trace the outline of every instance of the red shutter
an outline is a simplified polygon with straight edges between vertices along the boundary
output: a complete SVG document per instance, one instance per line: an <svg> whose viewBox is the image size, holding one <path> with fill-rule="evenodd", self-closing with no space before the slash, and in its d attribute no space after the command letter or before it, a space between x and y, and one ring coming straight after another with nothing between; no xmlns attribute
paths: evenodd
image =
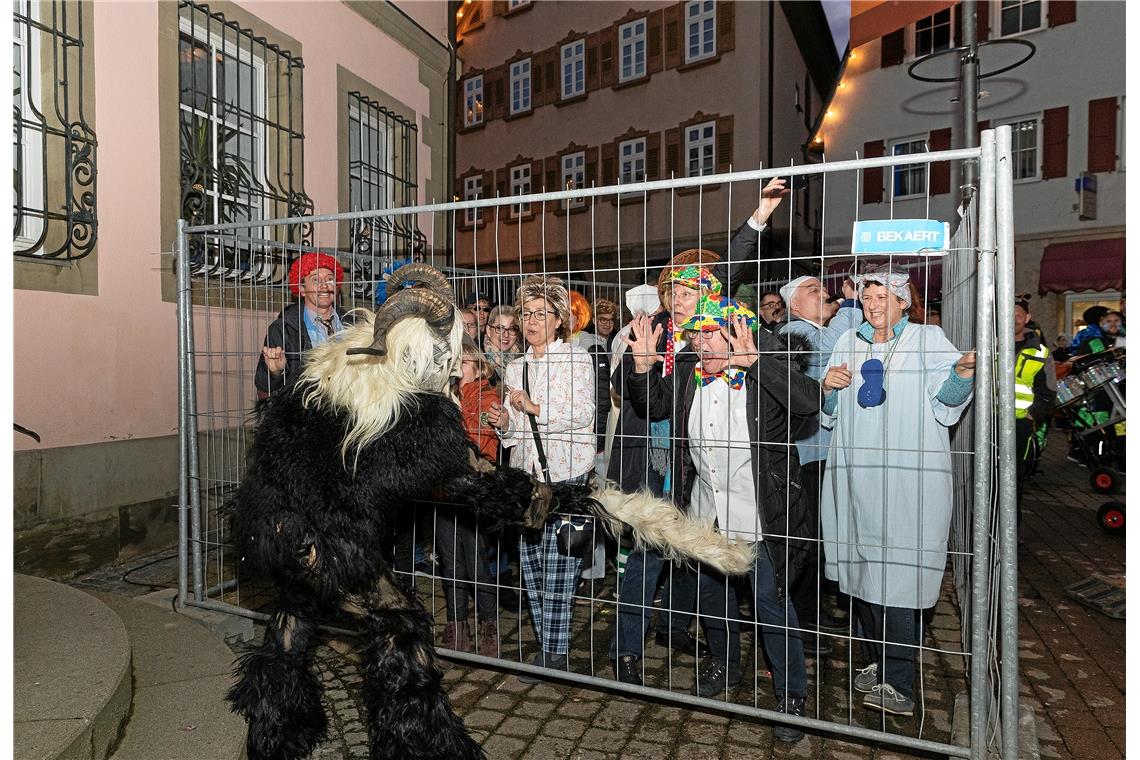
<svg viewBox="0 0 1140 760"><path fill-rule="evenodd" d="M881 67L885 68L903 63L905 47L904 42L904 29L899 29L881 38Z"/></svg>
<svg viewBox="0 0 1140 760"><path fill-rule="evenodd" d="M681 43L681 19L683 4L673 4L663 9L665 52L664 68L668 69L675 68L683 62Z"/></svg>
<svg viewBox="0 0 1140 760"><path fill-rule="evenodd" d="M717 30L716 51L717 55L734 50L735 6L735 0L722 1L715 3L715 12L717 16Z"/></svg>
<svg viewBox="0 0 1140 760"><path fill-rule="evenodd" d="M617 180L616 157L616 142L607 142L602 144L601 149L601 173L599 179L599 185L608 185L615 184Z"/></svg>
<svg viewBox="0 0 1140 760"><path fill-rule="evenodd" d="M862 202L866 204L883 202L883 168L879 168L871 168L863 170L863 181ZM875 158L885 156L885 144L883 140L864 143L863 152L863 158Z"/></svg>
<svg viewBox="0 0 1140 760"><path fill-rule="evenodd" d="M1048 4L1048 26L1052 28L1064 24L1071 23L1076 21L1076 0L1051 0Z"/></svg>
<svg viewBox="0 0 1140 760"><path fill-rule="evenodd" d="M1046 179L1067 176L1068 118L1068 106L1044 110L1043 141L1043 154L1042 177Z"/></svg>
<svg viewBox="0 0 1140 760"><path fill-rule="evenodd" d="M660 178L660 156L661 136L661 132L652 132L646 138L646 178L650 181L656 180Z"/></svg>
<svg viewBox="0 0 1140 760"><path fill-rule="evenodd" d="M932 195L950 193L951 175L950 161L941 161L930 164L930 191ZM947 128L932 131L929 136L928 147L931 152L948 150L951 148L952 132L951 128Z"/></svg>
<svg viewBox="0 0 1140 760"><path fill-rule="evenodd" d="M1116 155L1117 97L1090 100L1088 110L1088 162L1087 171L1092 172L1106 172L1115 171L1117 154Z"/></svg>
<svg viewBox="0 0 1140 760"><path fill-rule="evenodd" d="M681 155L681 141L682 131L679 127L665 130L665 152L666 156L665 169L665 179L684 176L682 172Z"/></svg>
<svg viewBox="0 0 1140 760"><path fill-rule="evenodd" d="M717 173L725 173L729 171L733 160L734 128L734 115L719 116L716 121L716 134L715 141L716 153L715 157Z"/></svg>

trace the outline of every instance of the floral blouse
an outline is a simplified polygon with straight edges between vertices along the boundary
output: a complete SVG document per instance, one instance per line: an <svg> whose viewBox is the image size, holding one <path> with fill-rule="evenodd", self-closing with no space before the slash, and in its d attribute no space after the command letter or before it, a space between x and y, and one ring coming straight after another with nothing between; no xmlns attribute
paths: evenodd
<svg viewBox="0 0 1140 760"><path fill-rule="evenodd" d="M500 433L503 446L511 448L511 465L531 473L541 480L542 474L528 416L509 404L510 390L523 388L524 363L529 372L530 396L541 412L536 417L538 432L546 455L551 483L561 481L589 473L595 465L595 446L594 423L596 407L595 372L592 359L584 349L558 339L548 345L541 359L534 357L532 349L508 365L504 382L504 407L509 417L508 429Z"/></svg>

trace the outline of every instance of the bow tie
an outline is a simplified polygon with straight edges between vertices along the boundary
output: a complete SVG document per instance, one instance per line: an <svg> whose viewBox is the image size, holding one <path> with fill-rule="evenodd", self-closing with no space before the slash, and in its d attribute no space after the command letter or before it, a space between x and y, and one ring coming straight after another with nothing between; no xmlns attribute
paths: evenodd
<svg viewBox="0 0 1140 760"><path fill-rule="evenodd" d="M733 390L738 390L743 387L746 374L745 370L741 368L731 368L714 373L705 372L699 365L695 370L694 377L698 387L702 387L720 378L729 385Z"/></svg>

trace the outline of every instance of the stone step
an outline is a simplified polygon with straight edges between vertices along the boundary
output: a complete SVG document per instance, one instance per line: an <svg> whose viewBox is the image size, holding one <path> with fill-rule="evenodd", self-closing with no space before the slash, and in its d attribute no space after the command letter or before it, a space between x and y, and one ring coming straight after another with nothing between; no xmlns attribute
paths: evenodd
<svg viewBox="0 0 1140 760"><path fill-rule="evenodd" d="M20 760L103 760L117 739L132 701L131 648L125 624L108 606L84 592L53 581L18 574L14 576L13 666L14 722L14 757Z"/></svg>

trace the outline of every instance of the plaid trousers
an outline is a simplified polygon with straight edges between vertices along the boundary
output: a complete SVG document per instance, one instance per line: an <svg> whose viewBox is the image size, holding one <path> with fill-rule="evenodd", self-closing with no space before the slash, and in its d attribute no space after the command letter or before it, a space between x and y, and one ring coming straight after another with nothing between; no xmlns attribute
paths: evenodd
<svg viewBox="0 0 1140 760"><path fill-rule="evenodd" d="M556 655L568 654L574 593L580 571L581 559L559 554L555 527L559 522L558 516L552 516L544 526L539 540L532 542L527 540L525 532L520 538L520 570L527 592L529 606L537 640L545 652ZM584 481L584 477L571 479L567 482Z"/></svg>

